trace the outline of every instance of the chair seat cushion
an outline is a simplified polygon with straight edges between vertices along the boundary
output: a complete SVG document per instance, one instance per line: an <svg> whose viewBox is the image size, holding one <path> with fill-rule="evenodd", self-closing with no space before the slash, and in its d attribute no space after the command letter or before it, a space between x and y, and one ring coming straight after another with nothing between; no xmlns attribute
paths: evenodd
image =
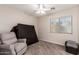
<svg viewBox="0 0 79 59"><path fill-rule="evenodd" d="M26 44L24 43L19 43L19 42L14 45L14 46L17 53L19 52L26 47Z"/></svg>
<svg viewBox="0 0 79 59"><path fill-rule="evenodd" d="M70 41L67 42L67 46L75 48L78 48L77 43L73 41L68 40Z"/></svg>

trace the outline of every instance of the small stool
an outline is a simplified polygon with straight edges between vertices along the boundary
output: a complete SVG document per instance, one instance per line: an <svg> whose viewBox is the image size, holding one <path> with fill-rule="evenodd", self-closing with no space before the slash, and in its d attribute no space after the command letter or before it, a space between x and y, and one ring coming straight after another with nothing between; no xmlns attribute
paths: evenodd
<svg viewBox="0 0 79 59"><path fill-rule="evenodd" d="M77 50L79 49L78 44L74 41L69 40L65 42L65 48L66 52L67 52L77 55L79 51Z"/></svg>

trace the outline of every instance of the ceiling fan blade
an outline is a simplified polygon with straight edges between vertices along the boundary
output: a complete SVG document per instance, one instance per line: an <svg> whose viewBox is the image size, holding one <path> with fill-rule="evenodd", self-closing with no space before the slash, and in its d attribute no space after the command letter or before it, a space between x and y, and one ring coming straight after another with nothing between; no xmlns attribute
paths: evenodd
<svg viewBox="0 0 79 59"><path fill-rule="evenodd" d="M48 11L52 9L47 9L43 8L45 9L33 9L37 11L38 10Z"/></svg>
<svg viewBox="0 0 79 59"><path fill-rule="evenodd" d="M52 10L50 9L45 9L45 8L42 10L47 11Z"/></svg>

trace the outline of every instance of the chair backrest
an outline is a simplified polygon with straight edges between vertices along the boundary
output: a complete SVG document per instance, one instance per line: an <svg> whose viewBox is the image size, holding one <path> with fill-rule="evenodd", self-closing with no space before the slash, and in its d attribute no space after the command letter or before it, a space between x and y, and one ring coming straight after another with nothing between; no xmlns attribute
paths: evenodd
<svg viewBox="0 0 79 59"><path fill-rule="evenodd" d="M16 42L17 40L16 36L14 32L9 32L7 33L1 33L1 42L4 44L12 44Z"/></svg>

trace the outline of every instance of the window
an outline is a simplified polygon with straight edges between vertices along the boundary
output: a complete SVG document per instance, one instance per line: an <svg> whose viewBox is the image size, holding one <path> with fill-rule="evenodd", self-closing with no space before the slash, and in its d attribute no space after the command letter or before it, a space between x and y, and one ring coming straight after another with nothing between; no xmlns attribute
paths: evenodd
<svg viewBox="0 0 79 59"><path fill-rule="evenodd" d="M53 34L53 32L58 33L72 33L72 17L70 16L66 16L58 18L54 19L51 19L50 22L50 30Z"/></svg>

